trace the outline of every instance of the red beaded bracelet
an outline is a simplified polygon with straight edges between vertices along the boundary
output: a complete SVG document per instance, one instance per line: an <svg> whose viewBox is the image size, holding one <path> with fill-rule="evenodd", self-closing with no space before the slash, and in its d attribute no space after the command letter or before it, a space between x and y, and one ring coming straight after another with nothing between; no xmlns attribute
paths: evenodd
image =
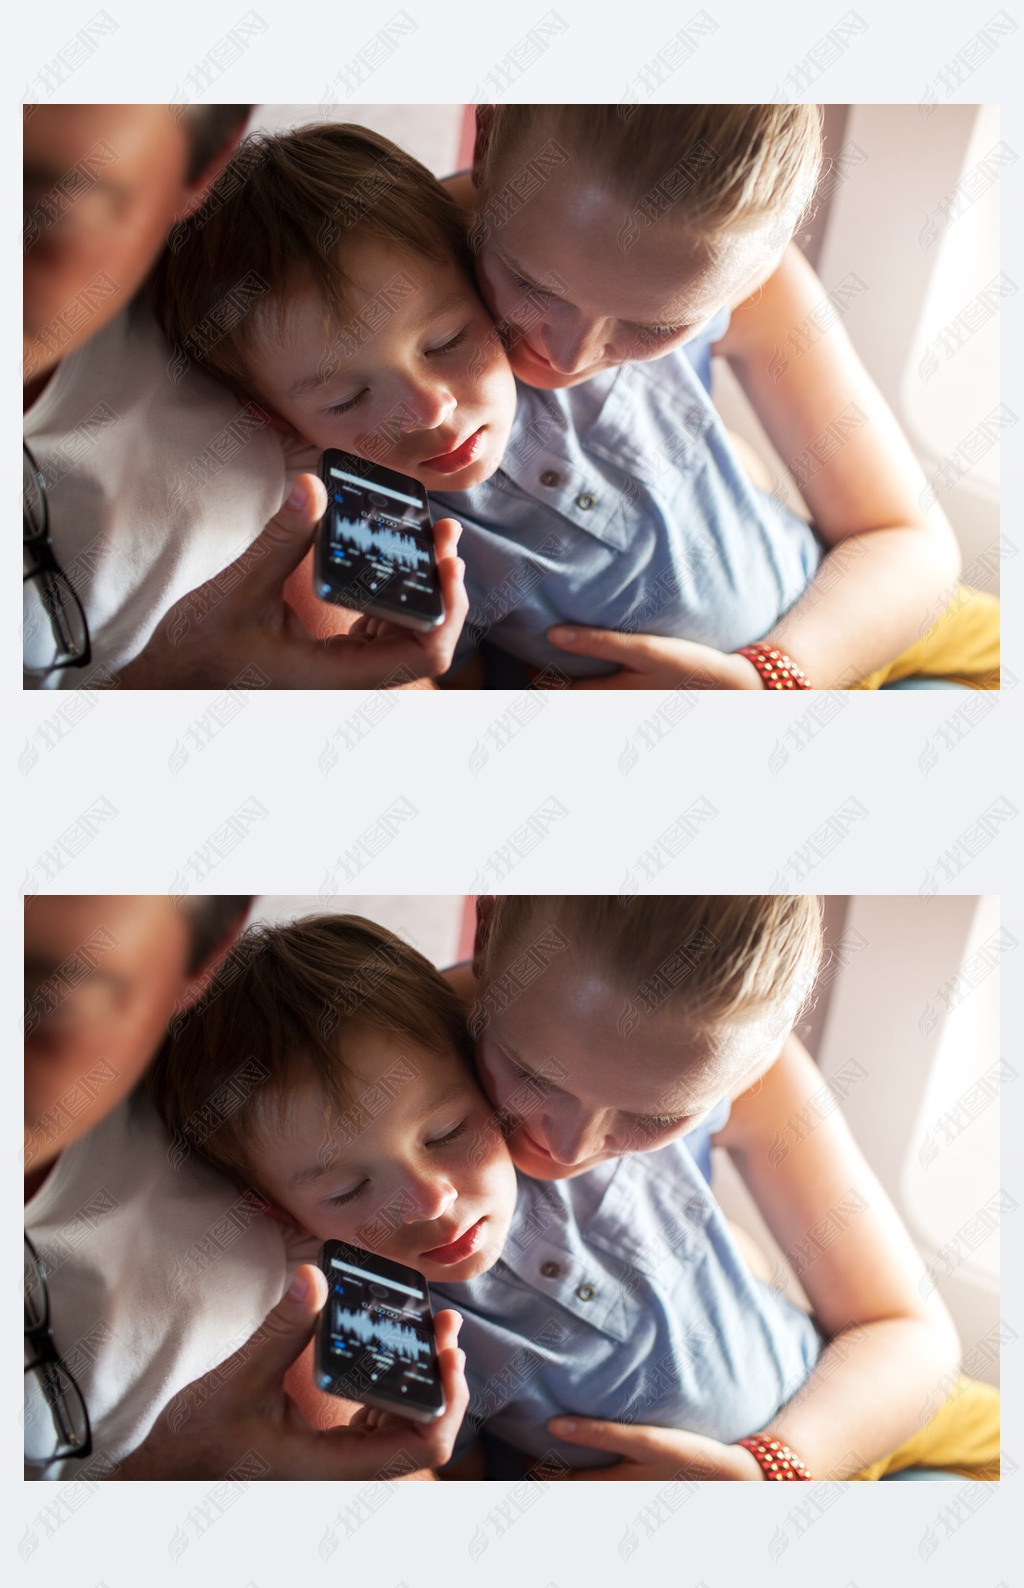
<svg viewBox="0 0 1024 1588"><path fill-rule="evenodd" d="M813 689L812 685L803 671L791 658L776 648L763 643L756 643L740 649L736 654L746 657L758 671L766 688L771 689Z"/></svg>
<svg viewBox="0 0 1024 1588"><path fill-rule="evenodd" d="M799 1457L787 1446L777 1440L758 1435L738 1440L736 1443L748 1449L761 1466L767 1480L811 1480L811 1475Z"/></svg>

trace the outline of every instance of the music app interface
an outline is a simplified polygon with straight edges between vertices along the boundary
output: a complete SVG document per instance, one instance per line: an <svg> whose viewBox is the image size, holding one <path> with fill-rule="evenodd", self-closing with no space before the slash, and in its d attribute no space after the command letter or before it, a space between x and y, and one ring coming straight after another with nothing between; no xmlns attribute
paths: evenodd
<svg viewBox="0 0 1024 1588"><path fill-rule="evenodd" d="M338 1379L418 1404L436 1405L438 1385L433 1366L433 1330L428 1298L423 1288L414 1288L333 1256L329 1259L331 1365Z"/></svg>
<svg viewBox="0 0 1024 1588"><path fill-rule="evenodd" d="M384 596L390 606L404 606L417 615L434 616L438 611L438 595L433 575L433 541L426 504L420 499L375 481L370 482L333 465L330 469L329 557L347 586L356 586L369 601Z"/></svg>

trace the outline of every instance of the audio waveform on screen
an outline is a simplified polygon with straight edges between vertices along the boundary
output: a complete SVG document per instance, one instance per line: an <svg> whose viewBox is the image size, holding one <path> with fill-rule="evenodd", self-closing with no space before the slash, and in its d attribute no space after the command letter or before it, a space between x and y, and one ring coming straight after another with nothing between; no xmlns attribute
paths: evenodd
<svg viewBox="0 0 1024 1588"><path fill-rule="evenodd" d="M337 537L348 539L367 555L395 563L412 572L430 568L430 555L428 550L419 546L412 537L383 526L374 528L363 519L351 519L339 516L336 527Z"/></svg>
<svg viewBox="0 0 1024 1588"><path fill-rule="evenodd" d="M429 1342L421 1338L414 1329L386 1317L371 1318L364 1312L352 1312L338 1305L334 1314L337 1333L356 1338L378 1350L408 1361L430 1360Z"/></svg>

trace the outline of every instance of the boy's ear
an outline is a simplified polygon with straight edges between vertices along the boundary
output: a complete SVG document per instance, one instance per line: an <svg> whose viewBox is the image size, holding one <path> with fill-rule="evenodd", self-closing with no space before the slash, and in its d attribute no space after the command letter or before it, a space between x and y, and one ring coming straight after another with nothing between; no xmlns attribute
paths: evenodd
<svg viewBox="0 0 1024 1588"><path fill-rule="evenodd" d="M252 411L270 427L303 444L311 445L303 435L289 422L276 413L274 409L243 393L237 389L235 394L241 403Z"/></svg>
<svg viewBox="0 0 1024 1588"><path fill-rule="evenodd" d="M481 188L489 150L495 109L494 105L477 105L476 110L476 132L471 170L471 175L474 187Z"/></svg>
<svg viewBox="0 0 1024 1588"><path fill-rule="evenodd" d="M474 941L472 964L474 976L478 983L481 981L495 900L495 896L478 896L476 902L476 927Z"/></svg>

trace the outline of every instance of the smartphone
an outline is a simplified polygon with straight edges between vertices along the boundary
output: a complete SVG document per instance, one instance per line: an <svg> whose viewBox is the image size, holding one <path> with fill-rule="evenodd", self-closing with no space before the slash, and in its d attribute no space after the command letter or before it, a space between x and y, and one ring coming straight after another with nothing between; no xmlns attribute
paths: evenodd
<svg viewBox="0 0 1024 1588"><path fill-rule="evenodd" d="M318 1321L315 1354L315 1378L321 1390L426 1423L436 1420L445 1410L426 1280L415 1270L340 1241L327 1241L318 1258L329 1284L329 1295Z"/></svg>
<svg viewBox="0 0 1024 1588"><path fill-rule="evenodd" d="M318 598L422 631L434 630L444 619L445 612L436 563L429 507L425 489L417 480L337 449L329 449L320 458L319 472L328 492L328 509L316 533L314 559L314 589Z"/></svg>

